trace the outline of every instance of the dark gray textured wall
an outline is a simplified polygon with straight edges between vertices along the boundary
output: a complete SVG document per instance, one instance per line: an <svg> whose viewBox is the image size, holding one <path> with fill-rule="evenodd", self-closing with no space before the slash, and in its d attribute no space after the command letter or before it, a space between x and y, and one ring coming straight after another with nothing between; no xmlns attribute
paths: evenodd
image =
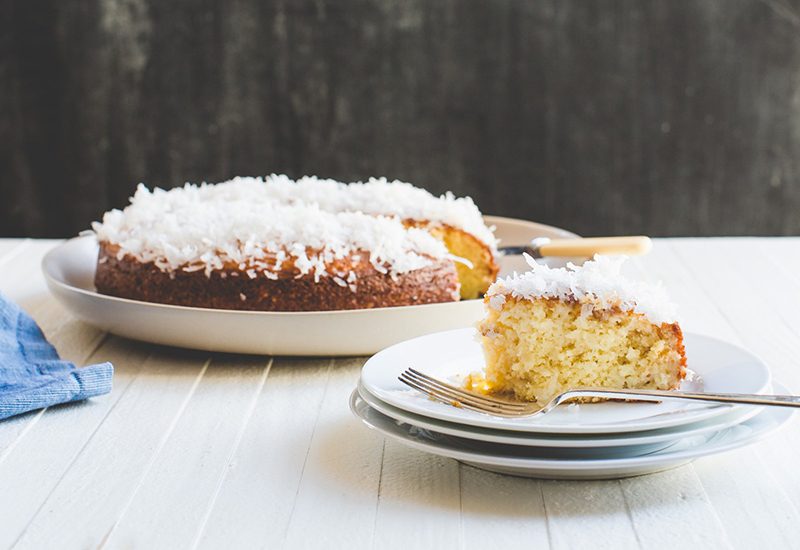
<svg viewBox="0 0 800 550"><path fill-rule="evenodd" d="M800 234L800 3L796 0L560 0L5 0L0 3L0 236L71 236L109 208L123 206L139 181L168 188L186 181L219 181L235 175L312 174L349 181L379 175L410 181L438 193L448 190L472 195L485 212L561 225L587 235L641 233L655 235Z"/></svg>

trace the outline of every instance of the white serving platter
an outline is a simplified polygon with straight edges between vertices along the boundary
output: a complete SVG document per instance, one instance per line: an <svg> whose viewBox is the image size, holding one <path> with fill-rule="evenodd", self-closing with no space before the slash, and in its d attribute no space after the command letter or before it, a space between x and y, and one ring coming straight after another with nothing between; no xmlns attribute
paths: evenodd
<svg viewBox="0 0 800 550"><path fill-rule="evenodd" d="M116 335L158 344L210 351L254 354L328 356L369 355L394 344L422 335L445 330L471 326L484 315L482 299L461 302L360 310L320 312L252 312L195 308L141 302L99 294L93 285L97 257L97 244L93 236L82 236L67 241L45 255L42 266L48 286L55 297L80 319ZM487 216L486 223L496 227L495 233L504 246L524 245L535 237L569 238L578 236L563 229L521 220ZM528 270L522 257L505 257L502 262L501 275ZM550 266L564 265L570 259L548 260Z"/></svg>

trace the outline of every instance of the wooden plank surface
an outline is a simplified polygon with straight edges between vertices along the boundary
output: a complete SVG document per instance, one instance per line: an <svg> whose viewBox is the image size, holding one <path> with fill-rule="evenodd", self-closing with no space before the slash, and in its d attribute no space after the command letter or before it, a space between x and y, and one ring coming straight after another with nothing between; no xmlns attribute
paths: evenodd
<svg viewBox="0 0 800 550"><path fill-rule="evenodd" d="M800 444L800 425L793 423L778 435L749 447L698 461L676 469L637 478L588 482L524 479L490 473L386 441L351 416L347 403L365 359L277 358L206 353L161 347L109 336L74 319L47 292L39 267L42 256L55 242L0 240L0 289L28 309L63 356L80 364L111 360L116 366L114 389L108 396L25 414L0 423L0 550L55 548L362 548L481 548L512 545L523 539L530 547L558 549L590 545L594 548L794 548L800 538L800 478L794 457ZM628 272L648 281L661 280L680 308L684 328L746 346L768 361L776 378L795 390L800 384L795 358L800 350L800 253L800 239L741 239L658 239L651 254L628 263Z"/></svg>

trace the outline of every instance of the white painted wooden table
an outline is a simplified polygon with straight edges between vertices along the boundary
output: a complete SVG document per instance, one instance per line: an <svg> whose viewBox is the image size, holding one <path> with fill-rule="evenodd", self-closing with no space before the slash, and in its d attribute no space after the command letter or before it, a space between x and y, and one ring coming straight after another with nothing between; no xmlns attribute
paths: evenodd
<svg viewBox="0 0 800 550"><path fill-rule="evenodd" d="M0 420L0 549L179 548L513 548L800 548L800 423L795 422L775 436L750 447L697 461L667 472L625 480L581 482L542 481L496 475L384 441L350 414L347 402L365 358L317 359L221 355L160 347L110 336L75 319L48 294L40 269L41 258L59 241L0 240L0 288L31 313L63 357L82 365L111 360L117 369L111 395ZM641 278L663 281L682 312L684 329L716 336L752 349L769 363L777 380L800 392L800 239L658 239L651 254L633 263Z"/></svg>

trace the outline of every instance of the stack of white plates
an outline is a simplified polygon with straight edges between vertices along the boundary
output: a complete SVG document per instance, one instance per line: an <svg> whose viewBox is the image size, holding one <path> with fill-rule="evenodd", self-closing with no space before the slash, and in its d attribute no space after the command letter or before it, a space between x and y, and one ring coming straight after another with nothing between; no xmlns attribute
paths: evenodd
<svg viewBox="0 0 800 550"><path fill-rule="evenodd" d="M410 366L442 380L458 384L463 377L483 367L483 357L473 329L461 329L424 336L392 346L372 357L364 366L359 384L351 398L351 409L366 425L401 443L430 453L453 458L477 467L498 472L531 477L569 479L599 479L640 475L672 468L697 458L738 448L766 437L790 420L793 409L783 408L700 404L687 401L667 400L660 403L609 402L562 406L537 419L503 419L439 403L399 382L398 375ZM770 377L769 369L761 359L740 347L706 336L685 334L688 365L695 375L681 386L686 391L753 393L790 393Z"/></svg>

